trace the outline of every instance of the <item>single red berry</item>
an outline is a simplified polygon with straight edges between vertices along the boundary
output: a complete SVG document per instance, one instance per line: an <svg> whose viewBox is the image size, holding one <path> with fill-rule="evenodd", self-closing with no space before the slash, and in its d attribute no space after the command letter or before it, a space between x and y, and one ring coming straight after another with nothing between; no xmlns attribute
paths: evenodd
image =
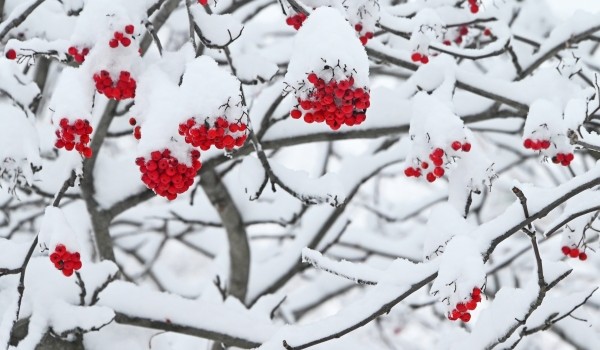
<svg viewBox="0 0 600 350"><path fill-rule="evenodd" d="M542 140L540 143L542 149L548 149L551 145L550 141L548 140Z"/></svg>
<svg viewBox="0 0 600 350"><path fill-rule="evenodd" d="M422 57L421 53L415 52L411 55L411 58L413 62L417 62L421 61Z"/></svg>
<svg viewBox="0 0 600 350"><path fill-rule="evenodd" d="M483 31L483 35L486 36L491 36L492 34L491 30L488 28L487 28Z"/></svg>
<svg viewBox="0 0 600 350"><path fill-rule="evenodd" d="M451 41L449 40L444 40L442 43L444 44L442 45L449 46L451 45Z"/></svg>
<svg viewBox="0 0 600 350"><path fill-rule="evenodd" d="M465 152L469 152L471 149L471 144L467 142L462 145L462 151Z"/></svg>
<svg viewBox="0 0 600 350"><path fill-rule="evenodd" d="M422 64L426 64L430 61L429 60L428 56L424 55L421 58L421 62Z"/></svg>
<svg viewBox="0 0 600 350"><path fill-rule="evenodd" d="M457 141L455 141L451 144L451 148L455 151L456 151L460 150L462 146L461 142Z"/></svg>
<svg viewBox="0 0 600 350"><path fill-rule="evenodd" d="M134 26L130 24L131 25L126 25L125 28L125 32L130 35L134 33L135 28Z"/></svg>
<svg viewBox="0 0 600 350"><path fill-rule="evenodd" d="M562 253L565 255L569 255L571 251L571 249L567 246L563 246L561 249Z"/></svg>
<svg viewBox="0 0 600 350"><path fill-rule="evenodd" d="M579 255L579 260L583 261L587 260L587 254L585 252L581 252Z"/></svg>
<svg viewBox="0 0 600 350"><path fill-rule="evenodd" d="M478 287L474 287L472 293L471 293L473 297L478 296L482 295L481 294L481 289Z"/></svg>
<svg viewBox="0 0 600 350"><path fill-rule="evenodd" d="M531 139L527 138L528 139L524 140L523 145L526 149L528 149L532 148L533 144L533 141Z"/></svg>
<svg viewBox="0 0 600 350"><path fill-rule="evenodd" d="M426 162L425 161L421 162L421 168L423 169L427 169L429 166L430 165Z"/></svg>
<svg viewBox="0 0 600 350"><path fill-rule="evenodd" d="M439 166L437 166L433 171L434 175L437 177L441 177L443 176L445 172L443 168Z"/></svg>
<svg viewBox="0 0 600 350"><path fill-rule="evenodd" d="M132 126L136 125L137 122L135 118L134 119L133 117L129 119L129 124Z"/></svg>
<svg viewBox="0 0 600 350"><path fill-rule="evenodd" d="M368 41L368 40L366 36L360 36L359 39L362 45L366 45Z"/></svg>
<svg viewBox="0 0 600 350"><path fill-rule="evenodd" d="M478 13L479 11L479 6L477 5L471 5L470 8L470 12L474 14Z"/></svg>
<svg viewBox="0 0 600 350"><path fill-rule="evenodd" d="M112 48L117 48L119 43L119 41L115 39L111 39L109 42L109 46Z"/></svg>
<svg viewBox="0 0 600 350"><path fill-rule="evenodd" d="M465 322L465 323L470 321L471 317L470 313L467 312L465 313L460 316L461 321Z"/></svg>
<svg viewBox="0 0 600 350"><path fill-rule="evenodd" d="M426 177L427 181L431 183L435 181L436 179L436 175L435 177L434 173L430 172L428 173L427 173Z"/></svg>
<svg viewBox="0 0 600 350"><path fill-rule="evenodd" d="M459 34L462 36L467 35L469 31L468 27L466 26L461 26L459 30Z"/></svg>
<svg viewBox="0 0 600 350"><path fill-rule="evenodd" d="M362 31L363 27L361 23L357 23L355 26L355 31L359 32L360 33Z"/></svg>
<svg viewBox="0 0 600 350"><path fill-rule="evenodd" d="M443 149L441 148L436 148L432 153L433 156L437 158L441 158L443 157L445 153Z"/></svg>
<svg viewBox="0 0 600 350"><path fill-rule="evenodd" d="M577 258L579 255L579 250L576 248L575 248L570 251L569 256L572 258Z"/></svg>
<svg viewBox="0 0 600 350"><path fill-rule="evenodd" d="M566 159L569 163L574 160L574 155L573 153L569 153L565 155L565 161Z"/></svg>
<svg viewBox="0 0 600 350"><path fill-rule="evenodd" d="M17 55L15 50L13 49L9 49L6 53L5 55L7 59L12 60L16 59Z"/></svg>
<svg viewBox="0 0 600 350"><path fill-rule="evenodd" d="M470 301L466 303L466 305L467 309L471 311L476 309L477 305L477 302L474 300L470 300Z"/></svg>
<svg viewBox="0 0 600 350"><path fill-rule="evenodd" d="M298 119L302 117L302 112L300 110L296 109L295 109L291 111L290 116L295 119Z"/></svg>
<svg viewBox="0 0 600 350"><path fill-rule="evenodd" d="M456 309L461 312L466 312L467 310L467 306L463 303L459 303L456 305Z"/></svg>

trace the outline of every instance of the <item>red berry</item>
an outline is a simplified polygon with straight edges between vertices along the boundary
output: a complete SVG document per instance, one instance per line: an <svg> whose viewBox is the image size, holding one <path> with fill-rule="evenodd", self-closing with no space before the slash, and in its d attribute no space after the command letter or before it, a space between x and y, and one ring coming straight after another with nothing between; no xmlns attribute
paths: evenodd
<svg viewBox="0 0 600 350"><path fill-rule="evenodd" d="M577 258L579 255L579 250L576 248L573 249L572 248L569 254L570 257L573 258Z"/></svg>
<svg viewBox="0 0 600 350"><path fill-rule="evenodd" d="M429 60L428 56L424 55L421 58L421 62L422 64L426 64L430 61Z"/></svg>
<svg viewBox="0 0 600 350"><path fill-rule="evenodd" d="M481 294L481 289L477 287L474 287L472 293L471 293L473 297L478 296L482 295Z"/></svg>
<svg viewBox="0 0 600 350"><path fill-rule="evenodd" d="M133 25L130 24L130 25L125 26L125 32L130 35L134 33L134 29L135 29Z"/></svg>
<svg viewBox="0 0 600 350"><path fill-rule="evenodd" d="M562 253L565 255L569 255L571 251L571 249L567 246L563 246L561 249Z"/></svg>
<svg viewBox="0 0 600 350"><path fill-rule="evenodd" d="M135 118L134 119L133 117L129 119L129 124L132 126L136 125L137 122Z"/></svg>
<svg viewBox="0 0 600 350"><path fill-rule="evenodd" d="M488 28L487 28L483 31L483 35L486 36L491 36L492 34L491 30Z"/></svg>
<svg viewBox="0 0 600 350"><path fill-rule="evenodd" d="M471 149L471 144L467 142L462 145L462 151L465 152L469 152Z"/></svg>
<svg viewBox="0 0 600 350"><path fill-rule="evenodd" d="M421 168L423 169L427 169L429 166L430 165L426 162L425 161L421 162Z"/></svg>
<svg viewBox="0 0 600 350"><path fill-rule="evenodd" d="M368 40L366 36L360 36L359 39L362 45L366 45L368 41Z"/></svg>
<svg viewBox="0 0 600 350"><path fill-rule="evenodd" d="M528 149L532 148L533 144L533 141L531 139L527 138L528 139L524 140L523 145L526 149Z"/></svg>
<svg viewBox="0 0 600 350"><path fill-rule="evenodd" d="M542 149L548 149L551 145L550 141L548 140L542 140L540 143Z"/></svg>
<svg viewBox="0 0 600 350"><path fill-rule="evenodd" d="M438 166L433 170L434 175L437 177L441 177L443 176L445 172L443 168Z"/></svg>
<svg viewBox="0 0 600 350"><path fill-rule="evenodd" d="M363 28L361 23L357 23L355 26L355 31L359 32L359 33L361 32Z"/></svg>
<svg viewBox="0 0 600 350"><path fill-rule="evenodd" d="M422 55L420 53L416 52L411 55L411 58L413 62L417 62L421 61L422 57Z"/></svg>
<svg viewBox="0 0 600 350"><path fill-rule="evenodd" d="M470 313L467 312L465 313L460 316L461 321L465 322L465 323L470 321L471 317Z"/></svg>
<svg viewBox="0 0 600 350"><path fill-rule="evenodd" d="M569 163L573 161L574 159L574 155L573 153L569 153L565 155L565 161L566 159Z"/></svg>
<svg viewBox="0 0 600 350"><path fill-rule="evenodd" d="M463 36L467 35L469 31L468 27L465 26L461 26L459 30L459 35Z"/></svg>
<svg viewBox="0 0 600 350"><path fill-rule="evenodd" d="M198 0L198 3L202 5L202 6L206 6L208 4L208 0Z"/></svg>
<svg viewBox="0 0 600 350"><path fill-rule="evenodd" d="M579 260L583 261L587 260L587 254L585 252L581 252L579 255Z"/></svg>
<svg viewBox="0 0 600 350"><path fill-rule="evenodd" d="M111 39L109 42L109 46L112 48L117 48L119 43L119 41L115 39Z"/></svg>
<svg viewBox="0 0 600 350"><path fill-rule="evenodd" d="M6 53L5 55L7 59L12 60L16 59L17 55L15 50L13 49L9 49Z"/></svg>
<svg viewBox="0 0 600 350"><path fill-rule="evenodd" d="M436 158L441 158L443 157L445 153L443 149L439 148L436 148L432 153L432 155Z"/></svg>
<svg viewBox="0 0 600 350"><path fill-rule="evenodd" d="M462 146L461 142L457 141L455 141L451 144L451 148L455 151L456 151L460 150Z"/></svg>
<svg viewBox="0 0 600 350"><path fill-rule="evenodd" d="M300 110L296 109L295 109L291 111L290 116L295 119L298 119L302 117L302 112Z"/></svg>
<svg viewBox="0 0 600 350"><path fill-rule="evenodd" d="M456 305L456 309L460 312L466 312L467 310L467 306L463 303L459 303Z"/></svg>
<svg viewBox="0 0 600 350"><path fill-rule="evenodd" d="M472 301L467 302L466 306L468 310L473 311L471 310L475 310L477 306L477 302L474 300L470 300Z"/></svg>
<svg viewBox="0 0 600 350"><path fill-rule="evenodd" d="M436 175L435 177L434 173L430 172L428 173L427 173L426 177L427 181L431 183L435 181L436 179Z"/></svg>
<svg viewBox="0 0 600 350"><path fill-rule="evenodd" d="M479 11L479 6L477 5L471 5L470 8L470 12L474 14L478 13Z"/></svg>

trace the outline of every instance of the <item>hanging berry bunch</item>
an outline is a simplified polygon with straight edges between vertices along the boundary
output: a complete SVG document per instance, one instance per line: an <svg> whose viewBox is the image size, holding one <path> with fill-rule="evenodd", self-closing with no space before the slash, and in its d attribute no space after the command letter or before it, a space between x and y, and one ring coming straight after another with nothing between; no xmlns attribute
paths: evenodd
<svg viewBox="0 0 600 350"><path fill-rule="evenodd" d="M107 98L116 100L118 101L133 98L135 98L135 94L137 85L136 80L132 78L128 71L121 71L116 82L114 81L109 72L103 69L100 73L94 74L93 78L97 90L100 94L104 94Z"/></svg>
<svg viewBox="0 0 600 350"><path fill-rule="evenodd" d="M197 149L189 152L190 164L186 164L178 161L171 153L169 149L151 152L150 158L140 157L136 159L136 164L142 174L141 180L146 186L157 194L170 200L174 200L178 195L187 191L194 181L194 177L200 169L202 165L200 161L200 153Z"/></svg>
<svg viewBox="0 0 600 350"><path fill-rule="evenodd" d="M204 151L209 150L212 145L219 149L224 149L231 150L235 147L242 147L246 140L248 135L247 125L241 119L231 123L224 117L217 117L216 119L212 118L206 118L202 121L198 118L189 118L186 122L179 125L179 134L185 137L185 142Z"/></svg>
<svg viewBox="0 0 600 350"><path fill-rule="evenodd" d="M440 38L444 37L446 30L444 23L436 14L428 11L421 11L414 17L415 27L410 38L410 46L412 50L410 58L413 62L418 63L425 64L429 63L431 54L430 53L429 47L432 42L439 42Z"/></svg>
<svg viewBox="0 0 600 350"><path fill-rule="evenodd" d="M472 311L476 309L479 302L481 302L481 289L478 287L474 287L471 293L470 298L462 302L457 303L453 310L448 313L448 319L452 321L460 320L466 323L470 321L471 317L470 311Z"/></svg>
<svg viewBox="0 0 600 350"><path fill-rule="evenodd" d="M68 277L72 275L74 271L79 270L82 266L80 258L80 254L77 252L69 252L63 244L58 244L55 248L54 252L50 254L49 258L56 268L62 272L64 276Z"/></svg>
<svg viewBox="0 0 600 350"><path fill-rule="evenodd" d="M343 2L342 6L345 8L347 18L354 29L362 45L366 45L369 40L373 39L375 29L380 18L380 8L378 0L348 0Z"/></svg>
<svg viewBox="0 0 600 350"><path fill-rule="evenodd" d="M362 23L357 23L354 27L356 31L359 36L359 40L361 41L362 45L366 45L368 41L374 37L374 33L371 31L365 30Z"/></svg>
<svg viewBox="0 0 600 350"><path fill-rule="evenodd" d="M355 80L351 75L347 77L346 69L339 65L335 67L325 66L321 72L308 74L306 79L308 83L297 93L298 106L290 112L290 116L295 119L303 118L306 123L320 123L324 122L333 130L337 130L343 125L351 126L360 124L366 120L366 111L370 105L370 96L368 88L355 85Z"/></svg>
<svg viewBox="0 0 600 350"><path fill-rule="evenodd" d="M523 139L523 147L538 153L551 160L552 163L564 166L569 166L574 159L573 148L568 137L566 135L567 129L564 122L562 112L552 102L545 100L538 100L531 105L525 125Z"/></svg>
<svg viewBox="0 0 600 350"><path fill-rule="evenodd" d="M68 54L72 57L75 62L80 64L84 62L86 57L89 53L90 49L86 47L85 47L80 50L75 46L72 46L68 48Z"/></svg>
<svg viewBox="0 0 600 350"><path fill-rule="evenodd" d="M117 48L120 44L124 47L128 47L131 45L135 28L133 24L129 24L124 27L124 33L120 31L116 31L113 33L113 37L108 43L111 48Z"/></svg>
<svg viewBox="0 0 600 350"><path fill-rule="evenodd" d="M583 261L587 260L587 255L585 252L585 248L584 248L580 250L580 247L576 245L572 245L570 246L566 245L561 248L562 252L565 256Z"/></svg>
<svg viewBox="0 0 600 350"><path fill-rule="evenodd" d="M306 19L307 17L308 16L303 13L297 13L286 18L286 23L287 25L292 27L296 30L299 30Z"/></svg>
<svg viewBox="0 0 600 350"><path fill-rule="evenodd" d="M92 150L88 145L90 141L90 136L93 130L93 128L87 119L77 119L71 123L67 118L61 118L59 125L59 129L55 132L57 139L55 143L55 147L60 149L64 148L68 151L72 151L74 149L86 158L90 158L92 155Z"/></svg>
<svg viewBox="0 0 600 350"><path fill-rule="evenodd" d="M463 138L463 141L454 141L444 149L439 147L435 148L426 156L413 158L409 164L413 165L405 168L404 172L407 177L414 177L418 178L424 175L426 180L431 183L444 176L446 169L449 169L450 165L454 163L456 159L460 157L460 153L468 153L471 149L471 144Z"/></svg>

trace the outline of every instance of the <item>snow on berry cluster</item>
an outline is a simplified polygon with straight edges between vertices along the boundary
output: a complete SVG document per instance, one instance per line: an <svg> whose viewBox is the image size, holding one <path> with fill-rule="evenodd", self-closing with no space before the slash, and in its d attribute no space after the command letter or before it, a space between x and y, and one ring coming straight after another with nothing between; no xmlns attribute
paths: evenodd
<svg viewBox="0 0 600 350"><path fill-rule="evenodd" d="M492 37L492 32L490 28L486 28L482 30L476 29L474 36L469 34L474 32L467 26L461 26L456 28L449 28L444 35L444 39L442 43L447 46L451 46L453 42L457 45L460 45L464 43L468 44L470 41L466 40L470 38L475 38L479 37L481 41L481 37Z"/></svg>
<svg viewBox="0 0 600 350"><path fill-rule="evenodd" d="M370 104L370 97L368 89L364 87L355 86L355 81L352 76L339 80L333 77L340 76L335 72L343 69L340 67L326 68L320 73L320 76L334 76L328 80L325 80L315 73L308 74L307 78L308 84L300 90L296 92L298 104L290 113L291 117L295 119L303 118L306 123L320 123L324 122L333 130L337 130L343 125L351 126L360 124L366 120L366 111Z"/></svg>
<svg viewBox="0 0 600 350"><path fill-rule="evenodd" d="M72 46L68 48L68 54L72 57L75 62L80 64L84 62L86 57L89 53L90 49L86 47L80 50L76 47Z"/></svg>
<svg viewBox="0 0 600 350"><path fill-rule="evenodd" d="M146 186L154 191L158 195L165 197L170 200L176 199L177 195L186 192L194 181L194 177L200 169L202 165L200 161L200 152L196 150L190 151L191 166L179 162L176 158L172 156L170 149L163 149L165 150L152 152L149 159L142 157L137 158L136 162L142 175L142 181Z"/></svg>
<svg viewBox="0 0 600 350"><path fill-rule="evenodd" d="M224 149L231 150L235 147L242 147L248 137L247 125L241 121L230 123L225 117L219 117L209 123L210 118L206 118L202 121L195 118L189 118L186 122L179 125L179 134L185 137L185 142L199 148L204 151L208 151L212 145L219 149Z"/></svg>
<svg viewBox="0 0 600 350"><path fill-rule="evenodd" d="M62 272L64 276L68 277L72 275L74 271L78 270L82 267L82 263L80 259L80 254L77 252L69 252L63 244L58 244L55 248L54 252L50 254L49 258L56 268Z"/></svg>
<svg viewBox="0 0 600 350"><path fill-rule="evenodd" d="M469 311L472 311L476 309L479 302L481 302L481 289L478 287L474 287L472 291L469 299L465 301L457 303L455 307L452 311L448 313L448 319L452 321L460 320L464 322L469 322L471 318L471 315Z"/></svg>
<svg viewBox="0 0 600 350"><path fill-rule="evenodd" d="M119 47L119 44L125 47L130 47L133 37L129 37L134 34L135 28L133 24L129 24L124 27L125 35L123 32L117 31L114 32L113 37L109 42L109 46L112 48L116 48Z"/></svg>
<svg viewBox="0 0 600 350"><path fill-rule="evenodd" d="M443 104L435 98L423 92L417 94L413 100L413 115L409 132L412 147L406 159L405 176L418 178L424 175L425 179L431 183L442 177L464 154L471 151L472 145L468 138L462 121Z"/></svg>
<svg viewBox="0 0 600 350"><path fill-rule="evenodd" d="M587 259L587 255L584 250L580 250L578 246L572 245L574 246L568 246L566 245L561 248L562 253L566 256L570 257L571 258L577 258L582 261L588 260Z"/></svg>
<svg viewBox="0 0 600 350"><path fill-rule="evenodd" d="M90 141L90 136L93 130L93 128L87 119L77 119L71 123L67 118L63 118L60 120L59 127L55 133L57 137L55 144L56 148L60 149L64 148L68 151L72 151L74 149L86 158L90 158L92 155L92 150L88 145Z"/></svg>
<svg viewBox="0 0 600 350"><path fill-rule="evenodd" d="M549 158L553 163L568 167L574 159L573 148L568 137L566 136L567 130L563 116L558 106L547 100L538 100L531 104L524 129L523 144L524 148L537 152Z"/></svg>
<svg viewBox="0 0 600 350"><path fill-rule="evenodd" d="M349 21L354 28L359 38L360 42L364 45L366 45L368 41L374 37L374 33L377 23L380 18L380 8L378 0L347 0L342 2L342 7L344 8L346 16Z"/></svg>
<svg viewBox="0 0 600 350"><path fill-rule="evenodd" d="M307 16L303 13L298 13L293 15L286 18L286 23L287 25L292 27L296 30L299 30L302 26L303 22L306 20Z"/></svg>
<svg viewBox="0 0 600 350"><path fill-rule="evenodd" d="M127 71L121 71L116 82L114 81L109 72L105 70L103 70L93 76L96 88L100 94L104 94L107 98L117 100L117 101L131 98L135 98L135 94L137 85L136 80L132 78L130 73Z"/></svg>
<svg viewBox="0 0 600 350"><path fill-rule="evenodd" d="M413 20L415 29L412 32L409 44L412 49L411 60L418 63L425 64L429 63L430 59L429 47L432 42L439 42L439 38L444 37L446 30L443 21L434 10L426 8L417 13Z"/></svg>

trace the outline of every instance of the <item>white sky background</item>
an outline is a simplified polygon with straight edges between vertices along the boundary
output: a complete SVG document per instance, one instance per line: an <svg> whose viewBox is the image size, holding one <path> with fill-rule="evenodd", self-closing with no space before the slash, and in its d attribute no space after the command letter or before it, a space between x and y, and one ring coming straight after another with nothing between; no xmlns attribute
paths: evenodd
<svg viewBox="0 0 600 350"><path fill-rule="evenodd" d="M573 14L576 10L580 9L584 10L588 12L595 13L600 12L600 0L546 0L550 5L554 11L558 18L567 18Z"/></svg>

